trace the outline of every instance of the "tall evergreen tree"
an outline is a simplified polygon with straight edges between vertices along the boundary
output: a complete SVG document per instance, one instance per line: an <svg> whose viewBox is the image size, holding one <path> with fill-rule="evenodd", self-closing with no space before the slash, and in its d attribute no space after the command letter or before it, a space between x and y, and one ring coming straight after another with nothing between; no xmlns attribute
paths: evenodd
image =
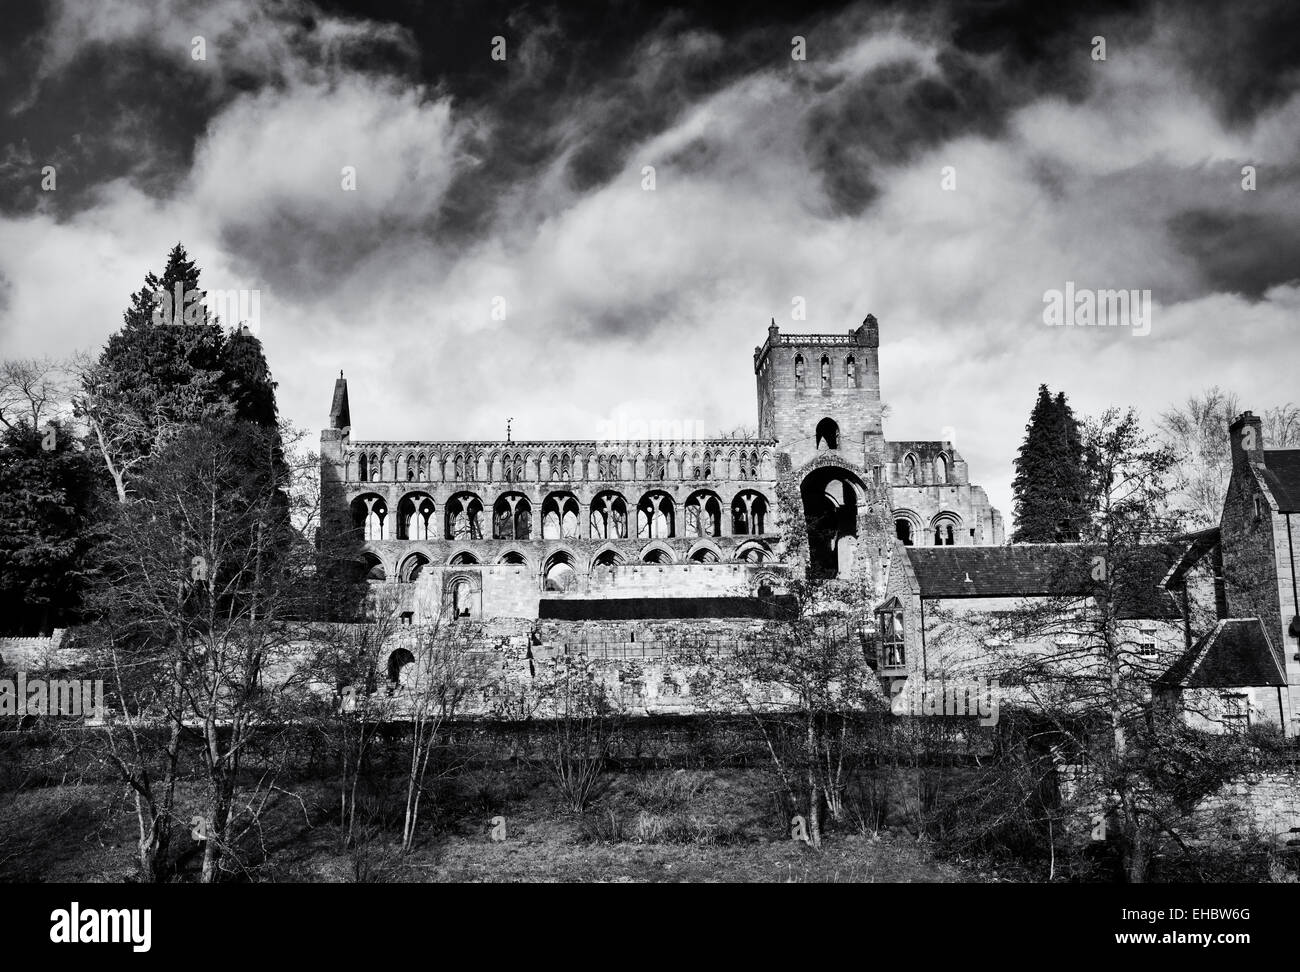
<svg viewBox="0 0 1300 972"><path fill-rule="evenodd" d="M78 410L91 427L91 440L103 457L121 502L127 501L128 486L140 464L182 425L219 420L251 421L268 429L276 424L275 388L258 339L246 334L227 333L202 302L207 293L200 288L200 270L179 242L170 252L162 276L150 272L123 315L123 327L112 335L97 360L83 370Z"/></svg>
<svg viewBox="0 0 1300 972"><path fill-rule="evenodd" d="M77 448L70 427L59 423L40 430L28 422L20 422L0 432L0 631L16 635L38 635L76 620L87 569L85 554L92 540L93 465L85 452Z"/></svg>
<svg viewBox="0 0 1300 972"><path fill-rule="evenodd" d="M1062 392L1053 398L1045 383L1039 387L1038 394L1015 464L1013 485L1016 528L1012 537L1012 542L1062 542L1076 540L1087 511L1082 500L1083 448L1079 424Z"/></svg>

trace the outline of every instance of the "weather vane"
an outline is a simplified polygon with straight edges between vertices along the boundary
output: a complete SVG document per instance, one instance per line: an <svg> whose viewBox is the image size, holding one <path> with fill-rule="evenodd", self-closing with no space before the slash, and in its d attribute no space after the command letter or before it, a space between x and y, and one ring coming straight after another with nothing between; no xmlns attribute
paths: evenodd
<svg viewBox="0 0 1300 972"><path fill-rule="evenodd" d="M513 421L513 417L509 417L507 423L507 443L511 443L511 425Z"/></svg>

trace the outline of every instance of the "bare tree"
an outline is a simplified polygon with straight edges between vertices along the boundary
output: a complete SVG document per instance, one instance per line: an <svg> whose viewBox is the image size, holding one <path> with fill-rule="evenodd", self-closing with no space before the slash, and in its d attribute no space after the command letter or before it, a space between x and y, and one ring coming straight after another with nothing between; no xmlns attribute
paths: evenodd
<svg viewBox="0 0 1300 972"><path fill-rule="evenodd" d="M1168 481L1178 461L1172 448L1154 442L1141 429L1134 414L1113 409L1085 424L1086 498L1092 513L1079 542L1053 548L1052 595L1028 598L1009 611L960 613L939 606L929 609L931 676L978 675L1001 684L1002 711L1020 712L1035 728L1036 738L1062 762L1078 770L1074 793L1079 805L1101 808L1128 882L1146 881L1151 861L1166 839L1185 846L1177 830L1179 822L1233 773L1237 757L1230 742L1197 734L1153 707L1151 686L1178 653L1152 654L1138 619L1159 618L1173 606L1155 587L1170 563L1181 523L1168 504Z"/></svg>
<svg viewBox="0 0 1300 972"><path fill-rule="evenodd" d="M794 583L789 601L773 601L790 612L772 624L767 638L739 644L730 652L686 639L676 651L678 662L696 668L695 684L702 701L715 713L746 712L762 734L774 770L792 805L805 806L809 844L821 847L824 809L837 822L845 818L844 790L852 770L853 721L867 713L884 711L885 702L878 678L868 665L859 635L862 619L846 609L833 581Z"/></svg>
<svg viewBox="0 0 1300 972"><path fill-rule="evenodd" d="M65 417L69 410L70 379L65 364L49 357L0 361L0 425L10 429L21 423L28 423L36 429L44 422Z"/></svg>
<svg viewBox="0 0 1300 972"><path fill-rule="evenodd" d="M256 802L248 801L246 810L234 810L242 757L255 740L270 742L285 730L305 698L304 672L297 662L305 635L302 622L303 590L314 582L314 551L295 537L290 525L294 478L316 473L286 464L275 433L243 422L188 427L152 458L136 500L118 507L98 605L106 658L118 686L122 716L107 737L113 762L136 793L140 819L142 867L162 877L173 825L178 758L186 741L197 741L205 778L205 810L194 828L204 842L202 880L215 881L226 859L236 865L241 814L256 813ZM160 761L162 776L159 787L151 776ZM165 736L161 751L147 740Z"/></svg>
<svg viewBox="0 0 1300 972"><path fill-rule="evenodd" d="M1241 410L1241 401L1237 395L1214 386L1197 395L1192 395L1181 405L1168 409L1158 417L1157 426L1165 445L1173 450L1179 458L1170 481L1177 490L1179 501L1189 513L1191 525L1205 527L1218 524L1231 472L1231 454L1228 426ZM1300 445L1300 407L1289 404L1266 409L1262 414L1265 445L1272 448L1288 448Z"/></svg>

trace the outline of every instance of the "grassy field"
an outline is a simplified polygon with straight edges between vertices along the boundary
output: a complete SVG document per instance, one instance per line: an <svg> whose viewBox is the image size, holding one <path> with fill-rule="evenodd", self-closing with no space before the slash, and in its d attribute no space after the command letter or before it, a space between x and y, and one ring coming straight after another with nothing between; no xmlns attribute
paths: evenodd
<svg viewBox="0 0 1300 972"><path fill-rule="evenodd" d="M772 793L770 776L755 770L655 770L610 774L603 791L585 815L567 811L551 783L529 768L508 766L463 772L439 784L426 811L417 846L407 856L399 853L401 797L367 796L363 801L366 825L356 848L340 847L336 792L318 781L285 786L267 799L258 826L245 836L240 855L245 871L235 879L325 882L371 881L462 882L934 882L999 880L999 874L937 861L925 845L899 825L871 832L851 825L828 834L821 852L790 839L788 819ZM127 794L113 786L62 784L11 793L0 806L0 881L126 881L134 871L136 819ZM181 880L193 879L200 855L187 826L179 826L176 841ZM193 790L182 788L178 819L186 821L197 808ZM493 818L504 818L505 840L491 840Z"/></svg>

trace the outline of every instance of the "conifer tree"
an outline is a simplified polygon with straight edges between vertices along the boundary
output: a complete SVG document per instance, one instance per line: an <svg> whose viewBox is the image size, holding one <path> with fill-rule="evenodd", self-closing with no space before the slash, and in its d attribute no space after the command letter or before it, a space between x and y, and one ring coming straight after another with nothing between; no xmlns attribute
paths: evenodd
<svg viewBox="0 0 1300 972"><path fill-rule="evenodd" d="M1062 542L1078 539L1082 518L1088 514L1082 502L1083 448L1079 425L1062 392L1053 397L1045 384L1041 386L1016 460L1013 486L1016 527L1012 542Z"/></svg>

